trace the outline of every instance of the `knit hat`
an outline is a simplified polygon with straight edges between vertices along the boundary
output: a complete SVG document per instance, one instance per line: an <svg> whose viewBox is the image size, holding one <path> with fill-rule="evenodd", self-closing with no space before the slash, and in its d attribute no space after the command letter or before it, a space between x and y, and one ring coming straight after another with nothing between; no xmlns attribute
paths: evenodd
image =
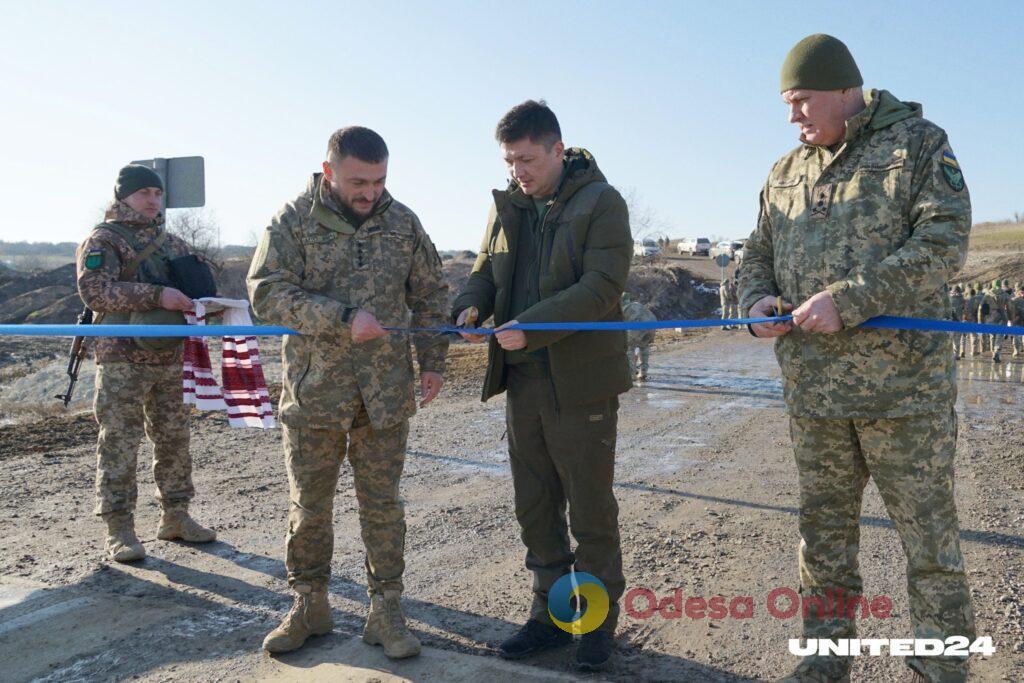
<svg viewBox="0 0 1024 683"><path fill-rule="evenodd" d="M145 188L154 187L164 191L164 185L160 176L150 168L136 164L129 164L120 169L115 187L115 196L117 200L122 200L139 190Z"/></svg>
<svg viewBox="0 0 1024 683"><path fill-rule="evenodd" d="M813 34L798 42L788 53L781 69L780 92L796 89L825 90L840 90L863 85L863 79L854 59L846 45L836 38L825 34Z"/></svg>

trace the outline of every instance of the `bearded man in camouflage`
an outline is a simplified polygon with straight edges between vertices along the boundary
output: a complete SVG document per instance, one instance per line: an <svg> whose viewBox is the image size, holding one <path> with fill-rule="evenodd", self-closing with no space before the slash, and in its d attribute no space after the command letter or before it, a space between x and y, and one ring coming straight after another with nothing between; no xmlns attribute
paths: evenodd
<svg viewBox="0 0 1024 683"><path fill-rule="evenodd" d="M301 334L283 338L283 386L280 409L291 502L286 547L287 580L295 593L293 609L262 644L271 653L299 649L309 636L328 633L333 627L327 593L333 547L333 503L341 462L347 456L351 464L366 555L365 565L371 602L363 639L370 644L383 645L386 656L399 659L420 653L420 643L407 628L400 604L406 524L399 489L410 419L416 409L413 366L408 335L388 333L382 326L436 327L446 325L446 291L439 256L416 215L385 191L388 151L384 140L370 129L355 126L340 129L331 136L323 172L312 175L305 190L277 214L263 236L248 273L248 288L255 313L266 321L288 326ZM440 392L448 342L445 336L424 334L413 337L420 369L421 407Z"/></svg>
<svg viewBox="0 0 1024 683"><path fill-rule="evenodd" d="M196 523L187 511L194 492L191 474L189 406L184 403L182 389L182 338L100 338L95 343L97 370L94 409L99 428L97 448L96 512L106 523L105 553L114 562L132 562L145 558L145 551L135 532L137 450L145 433L154 446L153 472L162 512L156 538L208 543L216 539L215 532ZM97 324L185 324L182 312L193 308L193 302L181 291L170 285L170 260L190 254L188 244L165 230L162 208L163 182L157 173L141 165L127 165L120 170L111 203L105 213L105 221L96 226L77 251L77 289L82 300L96 315Z"/></svg>
<svg viewBox="0 0 1024 683"><path fill-rule="evenodd" d="M874 479L906 553L911 616L916 638L974 637L975 625L960 545L953 485L957 427L955 365L948 333L857 328L876 314L946 319L949 311L947 284L964 263L971 220L969 196L957 161L941 128L922 118L920 105L900 101L886 91L861 92L861 74L843 42L821 34L807 37L790 50L782 69L781 92L792 122L800 127L802 144L776 162L761 193L759 222L745 248L740 307L751 316L767 316L781 296L783 311L793 311L793 322L752 325L756 337L775 337L800 484L800 580L805 599L839 594L859 595L863 589L857 560L862 492L870 476ZM907 657L910 681L963 681L967 674L963 657ZM785 681L847 681L849 658L807 656ZM854 638L857 625L847 614L830 615L812 606L804 620L805 638Z"/></svg>

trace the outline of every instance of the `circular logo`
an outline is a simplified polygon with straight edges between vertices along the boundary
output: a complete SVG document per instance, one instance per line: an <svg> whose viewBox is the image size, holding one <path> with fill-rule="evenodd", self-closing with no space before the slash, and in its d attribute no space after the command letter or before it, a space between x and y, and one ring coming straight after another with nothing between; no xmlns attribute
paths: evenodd
<svg viewBox="0 0 1024 683"><path fill-rule="evenodd" d="M603 583L593 575L583 572L577 572L564 575L558 579L548 592L548 611L554 625L567 632L577 634L585 634L595 630L604 623L609 611L609 599L607 591ZM586 599L586 604L582 611L577 607L581 602L580 598Z"/></svg>

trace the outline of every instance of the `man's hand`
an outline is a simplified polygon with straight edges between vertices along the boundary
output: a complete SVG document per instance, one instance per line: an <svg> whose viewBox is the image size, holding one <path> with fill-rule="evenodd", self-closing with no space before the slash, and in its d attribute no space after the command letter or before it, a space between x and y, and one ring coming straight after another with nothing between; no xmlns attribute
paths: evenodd
<svg viewBox="0 0 1024 683"><path fill-rule="evenodd" d="M759 323L751 324L751 329L758 338L771 338L785 335L792 329L792 325L789 321L773 323ZM771 296L766 296L755 303L750 309L749 317L769 317L773 315L773 310L779 298ZM778 313L783 314L791 311L794 307L789 303L782 300L782 310Z"/></svg>
<svg viewBox="0 0 1024 683"><path fill-rule="evenodd" d="M380 324L372 314L359 308L356 312L351 321L351 338L353 342L360 343L386 336L388 333Z"/></svg>
<svg viewBox="0 0 1024 683"><path fill-rule="evenodd" d="M834 333L840 331L844 326L837 308L830 292L826 290L816 294L802 304L793 312L794 322L801 330L809 332L826 333Z"/></svg>
<svg viewBox="0 0 1024 683"><path fill-rule="evenodd" d="M519 324L517 320L512 320L495 329L495 336L498 343L504 350L509 351L519 350L527 347L527 339L524 331L520 330L508 330L507 327Z"/></svg>
<svg viewBox="0 0 1024 683"><path fill-rule="evenodd" d="M468 326L473 327L479 316L479 310L474 306L470 306L462 311L459 315L456 322L456 327L461 327ZM486 335L480 334L473 334L466 332L460 332L460 336L467 341L474 343L480 343L486 340Z"/></svg>
<svg viewBox="0 0 1024 683"><path fill-rule="evenodd" d="M191 299L179 290L172 287L164 287L160 293L159 302L160 308L175 311L190 311L194 309L194 305Z"/></svg>
<svg viewBox="0 0 1024 683"><path fill-rule="evenodd" d="M443 385L443 378L440 373L432 372L421 372L420 383L421 402L419 403L419 407L424 407L432 401L439 393Z"/></svg>

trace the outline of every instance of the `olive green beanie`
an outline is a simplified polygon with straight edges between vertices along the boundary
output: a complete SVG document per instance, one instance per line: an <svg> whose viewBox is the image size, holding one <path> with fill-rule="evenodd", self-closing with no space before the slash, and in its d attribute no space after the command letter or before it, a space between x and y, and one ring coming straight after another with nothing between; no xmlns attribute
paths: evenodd
<svg viewBox="0 0 1024 683"><path fill-rule="evenodd" d="M136 164L129 164L120 169L115 186L115 198L121 201L142 188L154 187L164 191L163 181L155 171L147 167Z"/></svg>
<svg viewBox="0 0 1024 683"><path fill-rule="evenodd" d="M836 38L825 34L813 34L799 41L788 53L781 69L780 92L796 89L823 90L840 90L863 85L863 79L854 59L846 45Z"/></svg>

